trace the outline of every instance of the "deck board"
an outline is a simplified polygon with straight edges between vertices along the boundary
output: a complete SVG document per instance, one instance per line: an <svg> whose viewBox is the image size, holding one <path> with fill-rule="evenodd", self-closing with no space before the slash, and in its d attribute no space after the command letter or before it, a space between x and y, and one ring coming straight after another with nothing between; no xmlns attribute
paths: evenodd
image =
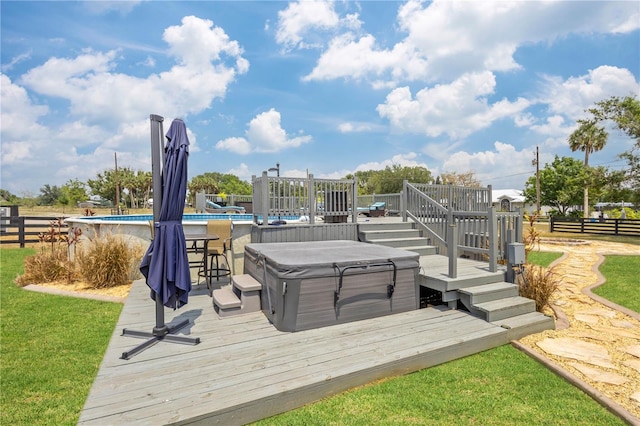
<svg viewBox="0 0 640 426"><path fill-rule="evenodd" d="M326 396L382 378L411 372L507 343L507 330L459 311L430 308L293 333L277 331L261 312L220 319L214 311L206 289L197 289L192 292L188 305L178 311L164 310L168 325L174 318L194 320L186 329L186 335L201 338L201 344L194 346L160 342L129 360L118 359L122 353L141 343L141 339L120 336L124 327L149 332L155 323L155 306L143 281L136 281L126 302L100 368L80 417L80 425L131 424L242 424L294 408Z"/></svg>

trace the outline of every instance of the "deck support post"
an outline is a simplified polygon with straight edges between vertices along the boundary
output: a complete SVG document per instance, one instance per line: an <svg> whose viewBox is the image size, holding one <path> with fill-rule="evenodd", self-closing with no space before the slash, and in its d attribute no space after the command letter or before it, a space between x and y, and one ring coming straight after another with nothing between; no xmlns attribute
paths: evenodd
<svg viewBox="0 0 640 426"><path fill-rule="evenodd" d="M450 223L449 228L447 234L448 257L449 265L448 272L449 278L457 278L457 268L458 246L457 242L458 240L458 231L455 223Z"/></svg>

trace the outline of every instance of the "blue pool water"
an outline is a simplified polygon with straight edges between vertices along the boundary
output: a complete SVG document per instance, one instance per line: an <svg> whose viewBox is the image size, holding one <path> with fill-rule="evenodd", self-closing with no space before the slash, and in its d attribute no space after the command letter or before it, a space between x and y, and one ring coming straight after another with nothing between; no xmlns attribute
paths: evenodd
<svg viewBox="0 0 640 426"><path fill-rule="evenodd" d="M231 219L234 221L253 221L253 214L216 214L206 213L204 214L190 213L183 215L183 221L201 221L214 220ZM148 214L146 215L121 215L99 216L90 216L82 217L82 219L93 220L116 221L148 221L153 220L153 215ZM279 217L275 216L269 218L270 221L279 219L292 221L301 219L299 216L283 216ZM262 216L257 219L262 220Z"/></svg>

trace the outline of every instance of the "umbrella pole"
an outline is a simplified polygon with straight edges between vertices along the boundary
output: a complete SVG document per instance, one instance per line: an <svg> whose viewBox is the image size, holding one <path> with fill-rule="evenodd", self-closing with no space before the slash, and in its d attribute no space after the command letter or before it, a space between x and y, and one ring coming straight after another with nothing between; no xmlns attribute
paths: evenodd
<svg viewBox="0 0 640 426"><path fill-rule="evenodd" d="M195 345L200 343L200 339L183 336L175 336L173 334L189 324L189 319L185 320L174 326L170 327L165 324L164 313L164 306L162 302L162 297L156 294L155 301L155 309L156 325L151 332L146 332L124 329L121 335L126 336L150 339L128 351L122 353L121 359L127 360L142 351L154 345L160 341L167 341L173 343ZM152 177L154 198L153 209L154 226L160 219L162 200L162 187L163 153L164 149L163 136L163 124L164 119L162 116L150 114L151 128Z"/></svg>
<svg viewBox="0 0 640 426"><path fill-rule="evenodd" d="M151 127L151 145L152 167L152 181L154 198L153 209L153 214L154 226L160 220L163 192L163 178L162 174L163 166L163 153L164 149L163 138L163 116L150 115ZM156 325L153 330L153 335L160 337L168 334L168 328L164 321L164 307L162 303L162 298L157 295L155 299L156 303Z"/></svg>

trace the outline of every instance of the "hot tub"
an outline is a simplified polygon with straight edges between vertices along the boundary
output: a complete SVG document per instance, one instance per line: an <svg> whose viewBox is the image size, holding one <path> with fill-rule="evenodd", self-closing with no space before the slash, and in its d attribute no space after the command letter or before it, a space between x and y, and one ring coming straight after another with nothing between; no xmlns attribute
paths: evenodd
<svg viewBox="0 0 640 426"><path fill-rule="evenodd" d="M418 283L419 255L413 252L366 243L351 241L337 240L312 242L247 244L245 248L244 271L262 283L261 303L263 311L276 328L282 331L298 331L419 309L419 287Z"/></svg>

